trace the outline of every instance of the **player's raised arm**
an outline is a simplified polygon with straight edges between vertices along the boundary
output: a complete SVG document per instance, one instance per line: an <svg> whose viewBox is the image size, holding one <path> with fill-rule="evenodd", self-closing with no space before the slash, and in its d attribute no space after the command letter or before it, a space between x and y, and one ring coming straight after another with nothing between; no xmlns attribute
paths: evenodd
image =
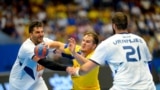
<svg viewBox="0 0 160 90"><path fill-rule="evenodd" d="M76 42L74 38L70 38L69 40L68 38L69 44L69 49L71 52L71 53L77 61L81 64L83 64L87 62L88 60L84 57L77 53L75 49L76 49Z"/></svg>
<svg viewBox="0 0 160 90"><path fill-rule="evenodd" d="M69 49L73 55L74 54L77 52L75 50L76 46L76 42L74 38L70 38L68 39L69 43Z"/></svg>
<svg viewBox="0 0 160 90"><path fill-rule="evenodd" d="M65 70L71 75L76 76L85 75L86 74L96 67L97 65L99 65L94 62L89 60L89 61L82 65L80 68L69 67Z"/></svg>
<svg viewBox="0 0 160 90"><path fill-rule="evenodd" d="M51 41L53 42L48 42L44 44L50 48L54 48L59 49L63 51L65 46L65 43L64 43L57 41Z"/></svg>

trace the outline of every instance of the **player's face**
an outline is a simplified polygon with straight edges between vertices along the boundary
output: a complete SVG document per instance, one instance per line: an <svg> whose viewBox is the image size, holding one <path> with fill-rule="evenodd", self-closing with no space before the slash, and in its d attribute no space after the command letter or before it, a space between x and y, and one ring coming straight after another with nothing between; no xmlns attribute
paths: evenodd
<svg viewBox="0 0 160 90"><path fill-rule="evenodd" d="M82 40L81 45L81 51L84 53L89 53L93 51L95 49L96 45L96 44L93 43L93 37L89 35L85 35Z"/></svg>
<svg viewBox="0 0 160 90"><path fill-rule="evenodd" d="M43 28L44 27L34 27L34 29L32 33L30 35L31 40L36 44L38 44L42 42L43 42L44 33Z"/></svg>

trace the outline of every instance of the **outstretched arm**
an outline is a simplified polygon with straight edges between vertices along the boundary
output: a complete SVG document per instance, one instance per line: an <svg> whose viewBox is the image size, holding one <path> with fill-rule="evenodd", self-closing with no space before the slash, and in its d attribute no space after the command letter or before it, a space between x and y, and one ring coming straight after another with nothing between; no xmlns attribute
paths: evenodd
<svg viewBox="0 0 160 90"><path fill-rule="evenodd" d="M40 58L36 56L33 56L33 60L34 60L40 64L41 65L49 69L59 71L66 71L67 66L62 65L54 62L46 59L47 58Z"/></svg>
<svg viewBox="0 0 160 90"><path fill-rule="evenodd" d="M89 61L87 62L80 67L80 68L69 67L65 70L70 74L76 76L85 75L86 74L96 67L98 64L92 61Z"/></svg>
<svg viewBox="0 0 160 90"><path fill-rule="evenodd" d="M48 42L44 44L46 45L50 48L54 48L58 49L62 51L64 50L65 44L61 42L57 41L51 41L53 42Z"/></svg>

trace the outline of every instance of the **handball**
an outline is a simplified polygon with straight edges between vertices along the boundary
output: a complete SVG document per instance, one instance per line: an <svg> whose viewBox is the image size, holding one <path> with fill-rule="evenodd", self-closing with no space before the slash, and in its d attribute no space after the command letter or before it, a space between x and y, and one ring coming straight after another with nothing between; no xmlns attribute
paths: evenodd
<svg viewBox="0 0 160 90"><path fill-rule="evenodd" d="M35 56L39 57L40 58L45 58L48 54L49 51L46 45L45 47L43 44L39 44L34 48L34 52Z"/></svg>

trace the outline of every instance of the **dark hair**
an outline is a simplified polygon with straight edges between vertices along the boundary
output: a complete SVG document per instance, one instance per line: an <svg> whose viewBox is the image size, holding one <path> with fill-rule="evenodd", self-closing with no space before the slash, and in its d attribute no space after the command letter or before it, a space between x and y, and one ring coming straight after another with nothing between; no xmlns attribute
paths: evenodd
<svg viewBox="0 0 160 90"><path fill-rule="evenodd" d="M118 29L127 29L128 24L127 15L125 15L125 14L121 12L117 12L113 15L112 19L112 23L116 25Z"/></svg>
<svg viewBox="0 0 160 90"><path fill-rule="evenodd" d="M99 41L98 35L94 32L93 31L89 31L87 32L86 33L85 31L84 36L87 35L91 35L92 36L94 41L92 42L97 45L98 45Z"/></svg>
<svg viewBox="0 0 160 90"><path fill-rule="evenodd" d="M32 21L29 26L29 33L32 33L33 32L33 28L36 27L43 27L43 23L39 21Z"/></svg>

